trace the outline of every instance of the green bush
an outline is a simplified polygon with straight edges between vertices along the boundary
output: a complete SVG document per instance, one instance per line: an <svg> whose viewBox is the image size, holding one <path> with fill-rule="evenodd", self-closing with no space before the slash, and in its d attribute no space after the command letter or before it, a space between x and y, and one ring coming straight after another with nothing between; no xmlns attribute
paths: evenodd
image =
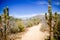
<svg viewBox="0 0 60 40"><path fill-rule="evenodd" d="M13 27L15 28L11 28L11 33L15 33L19 32L19 28L17 27Z"/></svg>
<svg viewBox="0 0 60 40"><path fill-rule="evenodd" d="M21 30L19 31L22 32L26 29L24 29L24 26L25 25L21 24L17 27Z"/></svg>
<svg viewBox="0 0 60 40"><path fill-rule="evenodd" d="M33 22L31 22L29 21L27 25L27 27L32 27L33 26Z"/></svg>

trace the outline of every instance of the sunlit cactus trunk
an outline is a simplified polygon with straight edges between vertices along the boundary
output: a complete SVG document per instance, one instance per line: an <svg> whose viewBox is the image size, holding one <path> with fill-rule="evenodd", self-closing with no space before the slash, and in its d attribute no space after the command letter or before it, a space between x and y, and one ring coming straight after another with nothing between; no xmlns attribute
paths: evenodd
<svg viewBox="0 0 60 40"><path fill-rule="evenodd" d="M50 28L50 40L53 40L53 32L52 21L52 11L51 4L51 0L48 0L48 14L49 12L48 16L49 15L48 19L48 23Z"/></svg>

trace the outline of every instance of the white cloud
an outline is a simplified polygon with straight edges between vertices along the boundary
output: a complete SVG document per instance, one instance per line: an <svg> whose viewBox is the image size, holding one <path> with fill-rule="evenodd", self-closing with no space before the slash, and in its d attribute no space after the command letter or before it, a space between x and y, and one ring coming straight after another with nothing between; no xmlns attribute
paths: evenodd
<svg viewBox="0 0 60 40"><path fill-rule="evenodd" d="M60 5L60 2L55 2L55 5Z"/></svg>
<svg viewBox="0 0 60 40"><path fill-rule="evenodd" d="M44 15L44 13L36 13L34 14L23 15L15 14L10 14L10 16L12 16L16 18L28 18L38 15Z"/></svg>
<svg viewBox="0 0 60 40"><path fill-rule="evenodd" d="M38 1L37 4L40 5L47 5L49 3L45 1Z"/></svg>
<svg viewBox="0 0 60 40"><path fill-rule="evenodd" d="M60 14L60 12L56 12L59 14Z"/></svg>
<svg viewBox="0 0 60 40"><path fill-rule="evenodd" d="M37 2L36 3L36 4L41 5L48 5L48 2L44 1L39 1ZM60 2L53 2L54 5L60 5Z"/></svg>
<svg viewBox="0 0 60 40"><path fill-rule="evenodd" d="M28 18L34 16L38 15L37 14L25 15L21 15L16 14L12 15L9 16L12 16L16 18Z"/></svg>

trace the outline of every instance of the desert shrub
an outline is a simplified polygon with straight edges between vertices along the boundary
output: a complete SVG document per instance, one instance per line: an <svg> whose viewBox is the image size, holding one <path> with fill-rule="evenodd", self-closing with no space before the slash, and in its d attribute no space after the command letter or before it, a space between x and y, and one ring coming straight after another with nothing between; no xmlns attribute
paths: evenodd
<svg viewBox="0 0 60 40"><path fill-rule="evenodd" d="M34 25L35 25L39 24L40 20L39 18L33 18L32 21Z"/></svg>
<svg viewBox="0 0 60 40"><path fill-rule="evenodd" d="M17 27L13 27L15 28L11 28L10 32L11 30L11 33L15 33L19 32L19 28Z"/></svg>
<svg viewBox="0 0 60 40"><path fill-rule="evenodd" d="M27 27L32 27L33 26L33 22L29 21L27 25Z"/></svg>
<svg viewBox="0 0 60 40"><path fill-rule="evenodd" d="M24 25L25 24L21 24L17 27L21 30L19 31L22 32L25 30Z"/></svg>
<svg viewBox="0 0 60 40"><path fill-rule="evenodd" d="M24 27L25 27L23 22L22 19L16 19L16 24L17 24L20 31L21 32L25 30Z"/></svg>
<svg viewBox="0 0 60 40"><path fill-rule="evenodd" d="M40 31L44 31L42 32L47 31L50 29L48 29L48 25L45 25L44 22L41 26Z"/></svg>

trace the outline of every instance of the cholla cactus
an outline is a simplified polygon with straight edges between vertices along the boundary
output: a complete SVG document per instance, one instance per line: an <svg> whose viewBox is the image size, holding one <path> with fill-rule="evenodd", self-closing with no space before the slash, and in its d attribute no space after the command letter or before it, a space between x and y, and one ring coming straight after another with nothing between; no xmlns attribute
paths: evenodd
<svg viewBox="0 0 60 40"><path fill-rule="evenodd" d="M49 14L48 14L48 18L46 17L47 14L45 13L45 17L48 20L48 22L47 21L48 24L50 29L50 37L49 38L50 40L53 40L54 39L54 34L53 33L54 33L54 30L56 30L57 23L58 21L57 21L57 12L56 11L54 16L52 15L51 0L48 0L48 12ZM52 24L54 22L54 24ZM53 17L54 17L54 18ZM53 20L54 19L54 20ZM53 25L53 26L52 26ZM53 29L54 28L54 29Z"/></svg>
<svg viewBox="0 0 60 40"><path fill-rule="evenodd" d="M2 31L2 38L0 40L7 40L7 36L9 33L10 32L9 27L9 8L7 7L2 11L5 13L0 16L0 29L3 29L1 30L0 31L1 33Z"/></svg>
<svg viewBox="0 0 60 40"><path fill-rule="evenodd" d="M54 39L53 38L53 32L52 21L52 11L51 4L51 0L48 0L48 11L49 15L48 20L48 24L50 28L50 40Z"/></svg>
<svg viewBox="0 0 60 40"><path fill-rule="evenodd" d="M8 34L9 28L9 9L6 7L4 10L4 25L5 23L4 28L4 34L3 32L4 36L4 40L7 40L7 36L9 33Z"/></svg>

